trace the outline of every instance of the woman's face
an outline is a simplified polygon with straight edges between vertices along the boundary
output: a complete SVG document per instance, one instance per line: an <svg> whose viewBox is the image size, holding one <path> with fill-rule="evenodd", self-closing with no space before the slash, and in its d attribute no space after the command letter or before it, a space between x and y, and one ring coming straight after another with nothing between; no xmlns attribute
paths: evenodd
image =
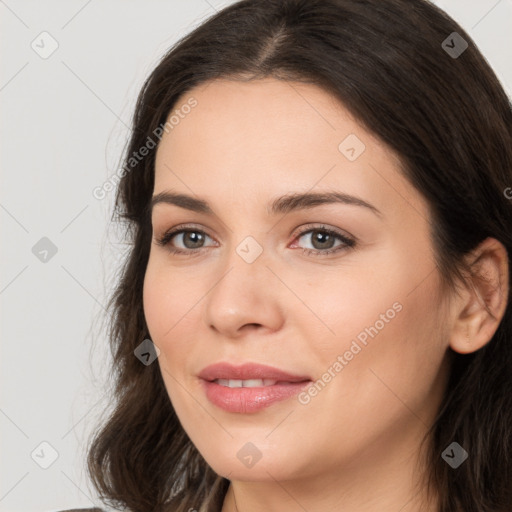
<svg viewBox="0 0 512 512"><path fill-rule="evenodd" d="M153 239L144 285L144 310L151 337L161 352L158 360L169 397L187 435L217 473L235 480L291 480L346 469L362 477L379 461L379 468L392 471L415 452L439 405L445 382L447 334L438 295L440 284L429 233L427 203L399 173L399 163L391 151L351 118L348 112L327 93L313 85L267 79L249 82L217 80L193 89L178 102L172 114L192 96L198 104L182 110L160 142L156 157L154 195L167 193L190 196L190 201L159 200L152 209ZM271 366L307 382L272 384L282 380L265 370L236 374L208 373L207 380L231 377L234 382L207 382L198 375L209 365L225 362L237 367L249 363ZM173 228L189 230L167 238L165 247L156 242ZM197 201L205 202L209 208L195 208ZM308 195L326 195L313 201Z"/></svg>

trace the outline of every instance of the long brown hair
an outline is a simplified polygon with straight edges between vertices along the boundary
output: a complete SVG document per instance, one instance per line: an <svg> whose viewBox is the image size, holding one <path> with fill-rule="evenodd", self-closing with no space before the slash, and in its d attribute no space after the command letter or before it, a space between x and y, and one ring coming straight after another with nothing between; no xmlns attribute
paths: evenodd
<svg viewBox="0 0 512 512"><path fill-rule="evenodd" d="M114 356L114 409L90 443L87 462L92 481L106 504L139 512L203 510L219 512L229 481L215 474L185 434L167 395L158 364L143 365L133 351L149 335L143 312L142 291L152 233L148 207L153 191L155 149L137 163L130 159L166 121L171 111L186 102L189 91L195 86L218 77L245 80L267 77L314 83L333 95L369 130L396 152L403 166L404 175L429 202L432 218L432 237L439 273L448 289L466 274L462 258L488 236L498 239L512 255L512 201L506 192L512 185L511 103L495 75L469 35L439 8L424 0L241 0L218 12L171 48L147 79L137 100L131 138L125 156L125 170L116 197L116 219L126 223L131 249L111 301L110 345ZM454 354L451 374L439 414L428 435L429 465L429 488L440 497L440 512L510 512L512 508L512 306L509 299L506 311L496 333L488 344L471 355ZM443 461L440 453L455 440L469 451L469 457L456 471Z"/></svg>

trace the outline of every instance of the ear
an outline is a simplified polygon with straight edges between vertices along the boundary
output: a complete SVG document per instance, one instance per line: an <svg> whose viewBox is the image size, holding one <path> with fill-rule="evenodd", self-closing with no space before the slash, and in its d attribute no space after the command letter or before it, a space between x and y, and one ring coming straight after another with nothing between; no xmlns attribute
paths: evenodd
<svg viewBox="0 0 512 512"><path fill-rule="evenodd" d="M504 246L494 238L487 238L467 257L471 267L471 274L468 278L468 282L464 284L462 292L456 300L455 318L450 337L450 347L456 352L464 354L474 352L486 345L493 337L503 317L507 304L509 292L509 278L508 255Z"/></svg>

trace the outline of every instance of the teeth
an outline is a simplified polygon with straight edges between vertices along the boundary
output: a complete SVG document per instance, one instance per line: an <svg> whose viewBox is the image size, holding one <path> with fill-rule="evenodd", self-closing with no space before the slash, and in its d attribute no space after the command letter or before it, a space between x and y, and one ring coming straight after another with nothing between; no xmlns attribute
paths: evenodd
<svg viewBox="0 0 512 512"><path fill-rule="evenodd" d="M269 379L250 379L246 380L224 379L217 379L213 381L222 386L233 388L248 387L262 387L275 385L277 381Z"/></svg>

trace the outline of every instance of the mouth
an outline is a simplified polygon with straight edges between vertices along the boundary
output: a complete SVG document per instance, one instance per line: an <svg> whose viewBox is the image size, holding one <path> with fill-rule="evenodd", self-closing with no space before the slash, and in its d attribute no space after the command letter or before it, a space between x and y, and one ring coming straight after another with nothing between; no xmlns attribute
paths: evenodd
<svg viewBox="0 0 512 512"><path fill-rule="evenodd" d="M310 376L293 374L275 367L254 363L247 363L237 366L227 362L219 362L206 367L197 375L202 379L210 382L217 381L221 381L222 385L228 385L225 381L236 383L232 387L256 387L256 385L264 386L287 382L292 383L301 382L307 380L311 380ZM245 382L248 386L243 386ZM241 381L242 385L237 384Z"/></svg>
<svg viewBox="0 0 512 512"><path fill-rule="evenodd" d="M313 381L310 377L289 373L274 367L252 363L236 366L224 362L208 366L199 373L203 388L209 401L214 405L228 412L237 413L254 413L271 405L285 400L297 394Z"/></svg>
<svg viewBox="0 0 512 512"><path fill-rule="evenodd" d="M293 384L292 382L286 381L279 381L271 379L250 379L246 380L234 379L217 379L210 381L219 385L231 388L252 388L273 386L277 384L282 385Z"/></svg>

